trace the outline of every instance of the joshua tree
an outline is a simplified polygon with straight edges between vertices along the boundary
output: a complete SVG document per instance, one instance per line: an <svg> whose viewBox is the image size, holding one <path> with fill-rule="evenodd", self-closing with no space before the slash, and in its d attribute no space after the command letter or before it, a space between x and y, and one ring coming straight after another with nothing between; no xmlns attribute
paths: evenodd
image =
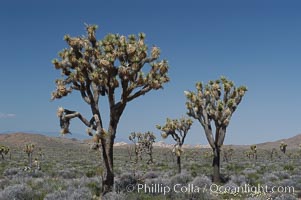
<svg viewBox="0 0 301 200"><path fill-rule="evenodd" d="M142 146L140 141L142 140L142 135L143 134L139 133L132 132L130 136L129 135L129 140L133 142L134 146L135 158L135 163L137 163L139 159L142 160L142 150L143 152Z"/></svg>
<svg viewBox="0 0 301 200"><path fill-rule="evenodd" d="M231 146L230 148L227 148L223 149L223 156L224 154L223 158L225 158L223 160L227 162L231 160L232 158L232 157L234 150Z"/></svg>
<svg viewBox="0 0 301 200"><path fill-rule="evenodd" d="M132 146L127 146L128 155L131 161L132 159L132 154L133 154L132 150L133 150Z"/></svg>
<svg viewBox="0 0 301 200"><path fill-rule="evenodd" d="M25 154L26 152L28 156L29 167L32 168L32 156L35 146L34 144L30 143L31 144L26 144L24 150Z"/></svg>
<svg viewBox="0 0 301 200"><path fill-rule="evenodd" d="M7 155L10 150L9 147L2 145L0 145L0 153L3 160L4 160L4 155Z"/></svg>
<svg viewBox="0 0 301 200"><path fill-rule="evenodd" d="M40 160L43 160L44 158L44 154L41 147L38 149L38 154L40 158Z"/></svg>
<svg viewBox="0 0 301 200"><path fill-rule="evenodd" d="M282 142L280 144L280 149L282 153L283 151L284 155L286 153L286 149L288 145L286 143Z"/></svg>
<svg viewBox="0 0 301 200"><path fill-rule="evenodd" d="M142 143L143 147L145 153L149 155L149 160L147 161L148 165L149 163L153 163L153 143L154 143L156 138L154 134L151 132L147 132L143 134L143 139Z"/></svg>
<svg viewBox="0 0 301 200"><path fill-rule="evenodd" d="M181 119L169 119L168 117L164 126L156 125L157 129L163 131L161 135L163 139L167 138L169 135L173 138L176 143L174 146L173 151L177 157L178 173L181 173L181 156L183 152L182 146L184 143L187 134L193 122L190 118L186 118L182 117Z"/></svg>
<svg viewBox="0 0 301 200"><path fill-rule="evenodd" d="M251 145L250 148L251 152L250 150L250 157L252 154L253 159L257 160L257 146L255 145Z"/></svg>
<svg viewBox="0 0 301 200"><path fill-rule="evenodd" d="M68 47L63 50L59 53L60 59L53 60L54 67L62 72L62 78L56 81L57 89L52 94L52 99L58 99L66 96L74 90L79 92L82 98L90 107L92 116L87 120L81 113L60 107L57 114L60 119L61 133L64 134L69 133L70 120L74 118L78 118L88 127L87 132L90 136L94 135L96 143L95 147L102 148L102 155L106 170L103 185L103 194L112 191L114 182L113 161L113 146L118 124L121 116L128 103L139 97L144 95L152 90L156 90L161 89L164 84L169 81L168 73L168 64L166 60L159 61L160 49L154 45L150 51L145 43L145 34L141 32L138 36L132 35L127 37L116 34L109 34L101 40L97 40L95 34L97 27L96 25L86 25L87 36L77 37L71 37L67 34L64 38L67 43ZM107 98L109 110L108 129L103 124L101 110L105 106L98 103L101 97ZM149 68L144 66L150 65Z"/></svg>
<svg viewBox="0 0 301 200"><path fill-rule="evenodd" d="M150 158L149 159L147 163L153 163L153 156L152 158L153 150L153 143L154 143L156 138L154 134L151 132L141 133L137 133L133 132L129 137L129 140L133 142L135 147L135 153L136 157L135 162L137 163L139 159L142 160L142 153L144 152L149 155Z"/></svg>
<svg viewBox="0 0 301 200"><path fill-rule="evenodd" d="M227 128L231 119L232 115L236 110L247 90L246 86L235 87L232 81L228 80L222 76L220 80L210 81L204 86L201 82L196 83L197 92L184 91L187 98L186 106L188 110L188 115L198 120L201 124L204 129L206 137L213 151L214 156L213 161L213 181L218 184L221 180L220 173L220 151L223 144ZM215 126L215 138L213 132L212 125L212 121Z"/></svg>
<svg viewBox="0 0 301 200"><path fill-rule="evenodd" d="M277 150L274 148L270 151L267 152L270 154L270 159L273 160L273 157L276 156L277 156Z"/></svg>

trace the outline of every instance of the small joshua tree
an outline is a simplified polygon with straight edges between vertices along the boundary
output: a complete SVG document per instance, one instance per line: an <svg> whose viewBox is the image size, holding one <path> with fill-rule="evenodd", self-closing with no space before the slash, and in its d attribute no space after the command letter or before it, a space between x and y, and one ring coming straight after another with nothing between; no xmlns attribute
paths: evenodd
<svg viewBox="0 0 301 200"><path fill-rule="evenodd" d="M28 158L29 167L32 168L32 155L34 151L35 145L31 143L30 144L26 144L24 149L23 151L27 154Z"/></svg>
<svg viewBox="0 0 301 200"><path fill-rule="evenodd" d="M163 131L161 135L163 139L166 139L169 135L173 138L176 143L174 146L173 151L177 157L178 173L181 173L181 156L183 152L182 145L184 144L186 136L193 122L190 118L184 118L184 117L180 119L169 119L168 117L164 126L156 125L157 129Z"/></svg>
<svg viewBox="0 0 301 200"><path fill-rule="evenodd" d="M251 145L250 148L251 152L250 150L250 156L254 157L252 158L256 160L257 160L257 146L255 145Z"/></svg>
<svg viewBox="0 0 301 200"><path fill-rule="evenodd" d="M220 171L220 151L223 144L227 128L230 122L231 118L233 114L236 110L247 90L246 86L235 87L234 83L222 76L220 80L210 81L204 87L202 83L198 82L196 85L197 92L184 91L187 98L186 106L188 110L188 115L198 120L201 124L204 129L206 137L213 151L214 156L213 161L213 181L218 184L221 180ZM213 132L212 125L212 121L215 126L215 135Z"/></svg>
<svg viewBox="0 0 301 200"><path fill-rule="evenodd" d="M285 154L286 153L286 149L288 145L286 143L282 142L280 144L280 151Z"/></svg>
<svg viewBox="0 0 301 200"><path fill-rule="evenodd" d="M223 156L224 154L223 158L225 158L223 160L227 162L231 160L233 155L234 150L231 146L230 148L227 148L223 149Z"/></svg>
<svg viewBox="0 0 301 200"><path fill-rule="evenodd" d="M114 34L109 34L101 40L96 39L96 25L86 25L87 36L77 37L71 37L67 34L64 39L67 43L68 47L59 53L60 60L56 59L52 61L56 69L61 70L62 75L61 79L56 80L57 89L52 94L52 99L58 99L66 96L73 91L78 91L84 101L90 107L92 116L87 120L81 113L60 107L57 114L60 120L61 132L63 134L69 133L70 119L77 118L81 120L87 128L87 133L94 137L95 147L102 148L102 155L105 166L105 176L103 184L103 194L112 191L114 182L113 157L113 146L116 135L117 127L122 114L125 109L127 104L137 98L153 90L162 89L164 84L169 81L168 72L168 64L166 60L159 60L160 52L159 47L153 46L150 51L145 42L145 34L141 32L138 36L132 35L126 37L122 35ZM101 112L104 105L99 105L99 99L107 97L109 110L108 129L103 124Z"/></svg>
<svg viewBox="0 0 301 200"><path fill-rule="evenodd" d="M149 159L147 163L149 163L147 164L153 163L153 143L154 143L156 138L154 134L151 132L147 132L143 134L143 143L142 141L143 148L145 153L149 155Z"/></svg>
<svg viewBox="0 0 301 200"><path fill-rule="evenodd" d="M140 142L142 139L142 135L143 134L139 133L132 132L130 136L129 135L129 140L133 142L134 146L135 158L135 163L137 163L139 159L142 160L142 150L143 152L142 146Z"/></svg>
<svg viewBox="0 0 301 200"><path fill-rule="evenodd" d="M276 156L277 156L277 151L274 147L271 151L268 151L270 155L270 159L273 160L273 157Z"/></svg>
<svg viewBox="0 0 301 200"><path fill-rule="evenodd" d="M142 160L142 156L143 152L144 152L149 155L149 160L147 161L148 165L149 163L153 163L153 143L154 143L156 138L154 134L151 132L142 133L138 133L132 132L128 139L134 143L136 159L135 160L136 164L140 158L140 160Z"/></svg>
<svg viewBox="0 0 301 200"><path fill-rule="evenodd" d="M7 155L8 154L10 150L9 147L2 145L0 145L0 153L3 160L4 160L4 155Z"/></svg>

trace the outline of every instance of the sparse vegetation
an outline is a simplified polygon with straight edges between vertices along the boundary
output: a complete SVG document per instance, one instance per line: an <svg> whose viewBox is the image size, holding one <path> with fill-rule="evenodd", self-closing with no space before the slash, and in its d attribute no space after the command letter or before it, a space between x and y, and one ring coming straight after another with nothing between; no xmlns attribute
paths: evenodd
<svg viewBox="0 0 301 200"><path fill-rule="evenodd" d="M4 141L4 145L12 147L11 151L15 152L11 160L5 160L5 162L0 162L0 199L77 199L99 199L101 194L102 180L102 166L99 160L99 154L89 149L88 143L83 143L66 139L53 138L44 143L46 137L41 137L33 142L41 145L44 155L43 166L40 171L24 171L23 168L27 163L27 159L23 159L25 154L16 147L18 146ZM136 199L193 199L197 200L202 199L244 199L253 198L255 194L251 192L247 193L230 194L224 193L213 193L208 190L203 190L198 193L190 193L186 192L180 193L170 192L165 195L159 192L155 193L134 190L133 192L128 192L127 187L130 183L137 187L137 184L161 184L164 186L173 187L174 183L184 185L193 184L202 188L206 187L208 188L213 184L211 175L212 165L212 160L205 157L207 151L212 155L212 150L208 148L185 148L185 156L189 158L182 163L182 172L179 176L175 167L176 162L171 161L174 156L168 153L169 157L167 161L164 152L171 152L169 148L153 147L153 152L154 164L147 165L143 162L138 163L135 173L132 173L132 163L128 161L128 154L126 145L114 148L116 184L114 192L106 194L103 198ZM254 186L258 184L266 185L270 188L274 186L293 186L296 193L259 194L258 199L264 199L281 197L284 198L297 199L299 191L301 191L300 172L301 174L301 162L300 158L289 157L281 154L281 158L276 158L270 161L270 151L265 151L258 147L257 153L258 157L255 165L253 160L244 156L244 152L250 148L246 146L238 148L234 146L223 146L224 149L234 148L235 152L230 161L221 163L221 172L227 176L227 183L220 185L222 186L235 188L247 184ZM287 153L293 153L298 152L298 148L292 149L290 148Z"/></svg>

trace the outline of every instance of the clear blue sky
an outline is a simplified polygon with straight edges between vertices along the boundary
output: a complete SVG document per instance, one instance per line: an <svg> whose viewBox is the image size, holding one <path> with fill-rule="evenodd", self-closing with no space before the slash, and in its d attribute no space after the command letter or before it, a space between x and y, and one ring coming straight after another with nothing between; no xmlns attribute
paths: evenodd
<svg viewBox="0 0 301 200"><path fill-rule="evenodd" d="M18 1L1 1L0 10L1 71L0 76L0 132L11 131L24 131L59 132L59 124L56 114L56 109L61 106L82 112L86 117L90 117L90 110L76 93L64 99L50 102L50 94L55 88L54 80L60 76L60 72L54 69L51 60L57 57L57 53L66 46L63 37L66 33L75 36L85 34L84 23L100 25L97 34L99 39L108 33L118 33L124 35L146 32L148 46L155 44L162 49L161 58L165 58L169 61L171 82L166 85L164 90L154 91L130 103L123 114L119 125L117 138L126 138L131 131L154 131L160 140L159 133L155 128L155 124L163 124L166 117L177 118L186 114L183 90L194 90L195 82L216 79L223 75L234 81L237 85L246 85L249 90L233 117L228 129L225 144L249 144L291 137L301 132L300 104L301 96L300 88L301 82L301 1L255 0L250 1L232 0L226 1L222 0L166 1L136 1L132 0L122 1L63 1L59 0L45 1L36 0ZM196 120L187 138L187 143L196 144L207 144L204 133L199 123ZM74 119L70 130L76 135L84 136L86 127ZM104 118L109 116L105 108Z"/></svg>

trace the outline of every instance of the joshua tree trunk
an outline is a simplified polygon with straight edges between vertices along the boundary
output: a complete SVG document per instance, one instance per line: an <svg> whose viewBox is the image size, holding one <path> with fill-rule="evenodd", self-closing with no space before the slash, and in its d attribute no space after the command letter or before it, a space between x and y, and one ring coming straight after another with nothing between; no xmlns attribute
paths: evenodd
<svg viewBox="0 0 301 200"><path fill-rule="evenodd" d="M106 140L104 139L102 140L103 158L105 164L106 172L103 182L102 189L104 194L113 190L114 180L113 161L113 149L114 139L115 138L111 137Z"/></svg>
<svg viewBox="0 0 301 200"><path fill-rule="evenodd" d="M220 177L220 149L221 148L217 147L213 149L213 157L214 155L213 160L213 182L215 183L219 183L221 182Z"/></svg>
<svg viewBox="0 0 301 200"><path fill-rule="evenodd" d="M153 161L152 152L149 154L150 158L148 162L149 163L153 163Z"/></svg>
<svg viewBox="0 0 301 200"><path fill-rule="evenodd" d="M28 154L29 164L30 169L32 166L32 154L30 153Z"/></svg>
<svg viewBox="0 0 301 200"><path fill-rule="evenodd" d="M178 170L179 175L181 172L181 157L179 156L177 156L177 160Z"/></svg>
<svg viewBox="0 0 301 200"><path fill-rule="evenodd" d="M108 131L108 135L102 138L101 138L103 157L104 162L106 170L105 177L104 177L102 189L103 189L103 195L109 192L113 191L114 183L113 153L113 146L115 138L118 123L121 115L125 107L125 106L121 108L116 110L111 110L111 116L110 123Z"/></svg>

